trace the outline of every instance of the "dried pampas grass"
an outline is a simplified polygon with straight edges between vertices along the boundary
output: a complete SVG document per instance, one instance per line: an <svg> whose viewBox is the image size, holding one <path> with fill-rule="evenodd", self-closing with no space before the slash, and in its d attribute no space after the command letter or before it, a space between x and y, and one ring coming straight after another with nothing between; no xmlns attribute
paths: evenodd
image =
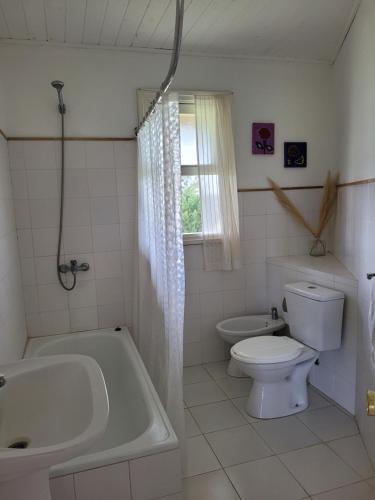
<svg viewBox="0 0 375 500"><path fill-rule="evenodd" d="M334 209L337 197L337 187L339 176L338 174L332 176L330 172L328 172L324 188L320 210L318 226L316 231L312 226L304 217L298 209L276 182L269 178L268 181L272 188L276 197L279 202L293 218L297 222L304 226L316 239L320 239L321 235L328 223L334 212Z"/></svg>

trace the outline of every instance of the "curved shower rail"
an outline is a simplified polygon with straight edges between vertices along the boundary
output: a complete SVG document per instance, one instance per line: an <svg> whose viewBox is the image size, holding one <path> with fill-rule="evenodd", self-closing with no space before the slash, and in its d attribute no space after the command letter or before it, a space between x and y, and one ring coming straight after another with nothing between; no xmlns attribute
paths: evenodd
<svg viewBox="0 0 375 500"><path fill-rule="evenodd" d="M176 0L175 30L174 35L173 50L169 68L167 75L160 87L155 97L151 102L145 114L139 124L135 129L135 135L138 135L139 131L160 101L163 96L168 90L174 78L178 65L181 46L184 11L184 0Z"/></svg>

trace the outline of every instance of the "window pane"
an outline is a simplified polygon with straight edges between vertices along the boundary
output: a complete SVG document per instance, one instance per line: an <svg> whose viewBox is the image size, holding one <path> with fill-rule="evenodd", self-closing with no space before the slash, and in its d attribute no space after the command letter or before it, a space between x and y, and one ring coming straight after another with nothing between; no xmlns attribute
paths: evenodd
<svg viewBox="0 0 375 500"><path fill-rule="evenodd" d="M181 151L181 165L197 165L196 135L196 129L195 114L191 113L180 113L180 129Z"/></svg>
<svg viewBox="0 0 375 500"><path fill-rule="evenodd" d="M182 176L181 180L182 190L181 208L182 212L182 217L183 233L198 233L202 231L201 214L201 206L199 185L198 176L192 175L187 176Z"/></svg>

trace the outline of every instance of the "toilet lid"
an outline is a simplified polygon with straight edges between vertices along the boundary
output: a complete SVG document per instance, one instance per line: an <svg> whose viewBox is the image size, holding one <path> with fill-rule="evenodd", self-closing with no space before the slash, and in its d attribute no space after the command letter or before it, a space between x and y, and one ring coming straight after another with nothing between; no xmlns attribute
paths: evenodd
<svg viewBox="0 0 375 500"><path fill-rule="evenodd" d="M241 341L234 345L231 350L231 354L233 358L244 362L261 364L264 363L277 363L291 360L299 356L304 346L295 340L284 336L258 336L260 337L251 338Z"/></svg>

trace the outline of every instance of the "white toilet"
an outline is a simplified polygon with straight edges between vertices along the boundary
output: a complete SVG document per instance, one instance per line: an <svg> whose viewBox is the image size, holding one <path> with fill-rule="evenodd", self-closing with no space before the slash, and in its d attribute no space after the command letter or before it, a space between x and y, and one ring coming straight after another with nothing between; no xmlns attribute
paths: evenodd
<svg viewBox="0 0 375 500"><path fill-rule="evenodd" d="M284 328L285 324L284 320L280 318L274 320L271 315L266 314L264 315L250 315L230 318L219 322L216 326L217 334L227 343L233 345L243 340L253 337L268 335L270 335ZM227 375L234 377L247 377L239 368L235 360L232 358L229 363L227 369Z"/></svg>
<svg viewBox="0 0 375 500"><path fill-rule="evenodd" d="M285 302L291 337L281 336L267 336L251 338L239 342L232 347L231 355L241 370L253 379L246 410L252 416L258 418L274 418L290 415L304 410L308 407L307 377L320 352L339 348L341 344L341 337L344 293L306 282L285 285Z"/></svg>

